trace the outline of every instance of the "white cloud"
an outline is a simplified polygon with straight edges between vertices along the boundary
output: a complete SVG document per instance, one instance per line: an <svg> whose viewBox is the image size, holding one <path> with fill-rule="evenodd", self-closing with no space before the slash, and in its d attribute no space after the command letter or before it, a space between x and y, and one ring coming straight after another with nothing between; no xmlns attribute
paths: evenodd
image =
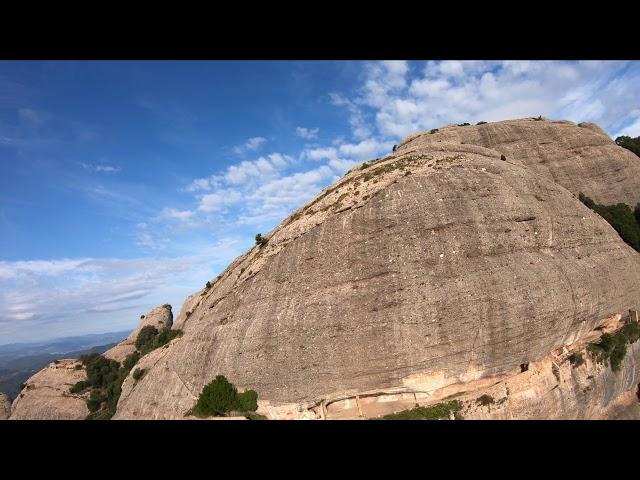
<svg viewBox="0 0 640 480"><path fill-rule="evenodd" d="M296 127L296 134L300 137L306 139L316 139L319 131L319 128L311 128L311 129L303 127Z"/></svg>
<svg viewBox="0 0 640 480"><path fill-rule="evenodd" d="M93 172L99 173L112 174L118 173L122 168L109 165L103 164L96 165L88 164L84 162L79 162L77 163L86 170Z"/></svg>
<svg viewBox="0 0 640 480"><path fill-rule="evenodd" d="M491 121L540 115L577 121L594 121L610 132L618 131L631 123L628 117L631 110L638 108L636 92L640 79L640 64L631 62L487 61L428 61L412 75L406 63L378 62L364 66L364 78L351 99L337 93L330 94L333 105L347 108L354 138L363 140L380 135L397 139L417 130L425 130L453 123ZM371 117L375 119L376 135L371 131L363 136L363 121Z"/></svg>
<svg viewBox="0 0 640 480"><path fill-rule="evenodd" d="M316 160L331 159L337 159L337 152L336 148L330 147L325 148L316 148L303 150L301 157L304 159Z"/></svg>
<svg viewBox="0 0 640 480"><path fill-rule="evenodd" d="M251 137L242 145L237 146L233 149L236 154L241 155L245 154L248 151L254 151L258 150L261 146L267 142L267 139L263 137Z"/></svg>
<svg viewBox="0 0 640 480"><path fill-rule="evenodd" d="M89 258L7 262L0 262L0 343L40 339L70 335L131 329L137 325L140 315L163 303L171 303L176 315L185 297L199 288L212 278L243 250L244 246L234 237L224 238L205 249L199 255L170 258L106 259Z"/></svg>
<svg viewBox="0 0 640 480"><path fill-rule="evenodd" d="M184 189L188 192L207 191L211 189L211 185L209 179L205 178L199 178L192 181L193 182Z"/></svg>
<svg viewBox="0 0 640 480"><path fill-rule="evenodd" d="M640 116L631 123L624 128L617 132L613 137L616 138L619 136L625 136L636 137L640 136Z"/></svg>
<svg viewBox="0 0 640 480"><path fill-rule="evenodd" d="M198 210L205 212L216 212L220 211L225 207L239 202L242 198L242 194L238 191L234 189L225 189L220 191L202 196L198 208Z"/></svg>
<svg viewBox="0 0 640 480"><path fill-rule="evenodd" d="M277 172L287 166L287 164L293 161L292 157L278 153L273 153L265 157L261 157L254 161L244 161L239 164L228 167L226 172L223 177L226 182L232 185L240 185L257 178L271 177L277 174Z"/></svg>
<svg viewBox="0 0 640 480"><path fill-rule="evenodd" d="M169 242L169 240L165 238L160 239L147 232L139 232L136 237L136 245L147 248L153 250L161 250L165 248Z"/></svg>
<svg viewBox="0 0 640 480"><path fill-rule="evenodd" d="M193 211L185 210L178 210L174 208L164 208L161 213L161 218L165 218L179 220L188 220L193 217L194 213Z"/></svg>
<svg viewBox="0 0 640 480"><path fill-rule="evenodd" d="M120 170L120 168L107 165L98 165L94 168L96 172L109 173L118 173Z"/></svg>
<svg viewBox="0 0 640 480"><path fill-rule="evenodd" d="M358 159L370 159L382 153L390 151L393 146L393 142L381 142L374 139L368 139L356 144L344 144L339 147L339 151L344 155Z"/></svg>

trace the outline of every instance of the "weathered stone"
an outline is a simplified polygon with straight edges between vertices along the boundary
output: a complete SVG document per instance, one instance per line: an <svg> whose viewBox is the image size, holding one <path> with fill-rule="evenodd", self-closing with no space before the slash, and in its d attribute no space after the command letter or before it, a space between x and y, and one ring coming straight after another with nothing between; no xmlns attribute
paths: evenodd
<svg viewBox="0 0 640 480"><path fill-rule="evenodd" d="M153 326L159 331L165 328L171 328L173 324L173 316L171 306L166 304L152 310L146 315L141 320L137 327L126 339L104 353L105 357L121 362L125 360L127 356L135 352L136 349L135 344L139 333L145 326Z"/></svg>
<svg viewBox="0 0 640 480"><path fill-rule="evenodd" d="M66 359L53 362L30 378L20 393L13 402L10 420L19 419L77 420L86 418L89 412L86 406L87 394L79 395L72 394L68 391L75 383L86 379L86 373L84 368L75 368L82 363L76 360Z"/></svg>
<svg viewBox="0 0 640 480"><path fill-rule="evenodd" d="M240 388L257 390L261 410L302 419L309 406L349 394L385 389L432 393L449 386L520 371L520 365L543 360L551 351L582 338L604 319L637 307L640 300L640 255L624 243L612 227L575 198L580 191L603 203L640 201L640 162L597 130L565 122L519 120L478 126L444 127L436 134L413 136L388 157L353 170L267 235L268 243L237 258L209 288L191 296L178 321L185 335L140 361L148 371L139 382L126 381L115 418L182 418L205 384L221 373Z"/></svg>
<svg viewBox="0 0 640 480"><path fill-rule="evenodd" d="M640 159L632 152L619 146L598 126L592 123L581 123L577 126L574 122L524 119L488 123L483 125L462 127L453 126L441 128L435 135L424 132L412 134L399 145L397 153L421 148L425 145L450 142L476 145L492 149L506 156L507 161L522 164L566 188L577 196L581 191L598 203L611 204L622 202L635 206L640 200L640 189L637 182L640 177Z"/></svg>
<svg viewBox="0 0 640 480"><path fill-rule="evenodd" d="M4 420L8 419L11 413L11 401L9 397L4 393L0 393L0 420Z"/></svg>

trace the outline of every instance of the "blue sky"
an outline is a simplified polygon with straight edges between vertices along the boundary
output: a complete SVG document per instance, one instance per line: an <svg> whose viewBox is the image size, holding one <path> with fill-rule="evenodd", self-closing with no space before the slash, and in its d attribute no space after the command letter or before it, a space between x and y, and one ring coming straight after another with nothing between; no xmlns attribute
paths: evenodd
<svg viewBox="0 0 640 480"><path fill-rule="evenodd" d="M640 64L636 62L430 62L296 62L284 61L116 62L26 62L0 61L0 344L134 328L139 316L158 304L171 303L176 314L184 298L221 272L231 260L252 246L256 232L265 233L357 163L383 155L409 133L453 123L488 121L542 115L556 119L597 122L611 135L640 135Z"/></svg>

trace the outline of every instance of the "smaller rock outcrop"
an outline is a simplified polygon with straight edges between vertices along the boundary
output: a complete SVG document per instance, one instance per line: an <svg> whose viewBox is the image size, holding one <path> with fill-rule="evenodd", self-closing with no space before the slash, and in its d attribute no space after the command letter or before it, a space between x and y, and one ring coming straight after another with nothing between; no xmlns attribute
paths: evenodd
<svg viewBox="0 0 640 480"><path fill-rule="evenodd" d="M114 347L110 349L103 354L106 358L112 359L119 362L123 362L127 356L135 352L136 348L135 343L139 333L145 326L152 326L159 330L166 328L171 328L173 324L173 317L172 308L170 304L165 304L152 310L148 314L141 317L141 321L138 325L127 338Z"/></svg>
<svg viewBox="0 0 640 480"><path fill-rule="evenodd" d="M8 419L11 413L11 401L9 397L4 393L0 393L0 420L4 420Z"/></svg>
<svg viewBox="0 0 640 480"><path fill-rule="evenodd" d="M29 379L20 393L13 403L10 419L80 420L85 418L89 413L86 404L87 394L81 395L70 394L69 390L74 384L86 378L86 373L80 362L74 359L56 360Z"/></svg>

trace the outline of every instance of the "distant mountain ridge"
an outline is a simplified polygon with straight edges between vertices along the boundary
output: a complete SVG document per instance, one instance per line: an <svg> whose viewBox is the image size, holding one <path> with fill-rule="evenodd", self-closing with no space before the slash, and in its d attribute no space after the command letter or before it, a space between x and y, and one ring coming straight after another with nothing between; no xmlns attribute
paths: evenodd
<svg viewBox="0 0 640 480"><path fill-rule="evenodd" d="M128 335L128 331L67 337L63 337L41 342L28 342L0 345L0 391L6 394L13 399L19 394L22 384L35 373L45 367L50 363L56 360L66 358L77 358L81 355L88 353L102 353L111 348Z"/></svg>
<svg viewBox="0 0 640 480"><path fill-rule="evenodd" d="M0 369L3 362L23 356L46 353L53 354L88 349L94 346L117 343L126 337L131 332L128 330L124 331L112 332L97 334L89 334L80 336L62 337L36 342L24 342L5 344L0 344Z"/></svg>

